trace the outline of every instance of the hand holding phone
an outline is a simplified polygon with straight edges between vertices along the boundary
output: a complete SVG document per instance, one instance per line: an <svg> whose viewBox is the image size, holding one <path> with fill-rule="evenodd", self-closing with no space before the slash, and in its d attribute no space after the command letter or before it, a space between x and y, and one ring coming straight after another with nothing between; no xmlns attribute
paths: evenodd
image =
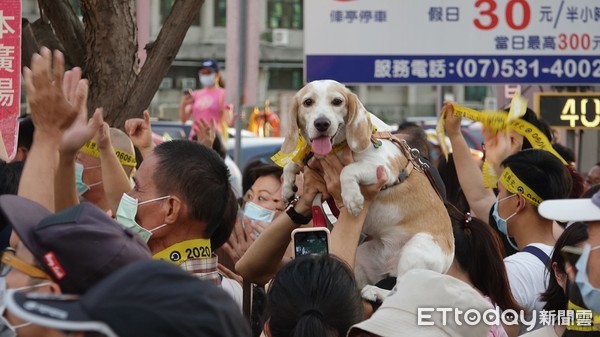
<svg viewBox="0 0 600 337"><path fill-rule="evenodd" d="M294 248L294 253L295 257L316 254L329 254L329 243L330 231L325 227L313 227L311 228L299 228L294 230L291 235Z"/></svg>

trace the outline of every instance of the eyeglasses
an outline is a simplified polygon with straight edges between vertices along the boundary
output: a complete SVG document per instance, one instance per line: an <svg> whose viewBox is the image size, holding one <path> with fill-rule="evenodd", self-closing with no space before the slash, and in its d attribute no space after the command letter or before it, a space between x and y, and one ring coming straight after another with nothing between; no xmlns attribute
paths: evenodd
<svg viewBox="0 0 600 337"><path fill-rule="evenodd" d="M46 279L50 279L50 277L42 270L20 259L15 256L15 249L8 247L2 253L1 261L0 266L0 276L4 277L14 268L27 275L33 278Z"/></svg>

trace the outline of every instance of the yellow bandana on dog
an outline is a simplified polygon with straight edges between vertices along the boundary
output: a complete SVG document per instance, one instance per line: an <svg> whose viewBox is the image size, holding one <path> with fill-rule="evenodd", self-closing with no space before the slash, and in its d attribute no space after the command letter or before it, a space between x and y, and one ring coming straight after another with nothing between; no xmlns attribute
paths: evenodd
<svg viewBox="0 0 600 337"><path fill-rule="evenodd" d="M288 164L292 162L300 166L304 166L304 160L312 151L311 147L299 131L298 134L298 139L295 148L290 153L286 153L279 151L271 157L271 160L280 167L284 167ZM335 153L339 152L347 145L347 141L344 140L343 142L334 146L332 150ZM373 126L372 133L373 134L377 133L377 128ZM367 115L370 121L371 114L367 112Z"/></svg>

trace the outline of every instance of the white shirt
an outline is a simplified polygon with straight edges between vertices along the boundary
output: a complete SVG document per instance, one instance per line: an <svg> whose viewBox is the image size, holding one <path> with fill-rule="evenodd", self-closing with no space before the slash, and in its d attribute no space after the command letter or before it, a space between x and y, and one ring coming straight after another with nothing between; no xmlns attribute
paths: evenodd
<svg viewBox="0 0 600 337"><path fill-rule="evenodd" d="M523 308L531 313L532 310L541 311L546 303L540 300L540 294L546 290L549 275L546 271L546 267L538 257L528 252L521 251L505 258L504 261L512 294L516 300ZM540 249L549 257L554 247L539 243L533 243L528 246L534 246ZM536 328L541 326L539 322L539 313L534 313L538 315ZM528 314L526 320L531 320L531 314Z"/></svg>

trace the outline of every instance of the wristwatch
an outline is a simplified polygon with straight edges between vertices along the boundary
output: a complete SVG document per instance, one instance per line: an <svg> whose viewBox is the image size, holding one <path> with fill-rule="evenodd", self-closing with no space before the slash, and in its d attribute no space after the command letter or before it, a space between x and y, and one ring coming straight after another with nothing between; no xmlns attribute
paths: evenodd
<svg viewBox="0 0 600 337"><path fill-rule="evenodd" d="M312 214L309 216L305 216L297 212L294 208L295 205L299 199L299 197L295 197L289 204L286 210L286 214L290 217L294 224L299 225L304 225L311 221L312 219Z"/></svg>

